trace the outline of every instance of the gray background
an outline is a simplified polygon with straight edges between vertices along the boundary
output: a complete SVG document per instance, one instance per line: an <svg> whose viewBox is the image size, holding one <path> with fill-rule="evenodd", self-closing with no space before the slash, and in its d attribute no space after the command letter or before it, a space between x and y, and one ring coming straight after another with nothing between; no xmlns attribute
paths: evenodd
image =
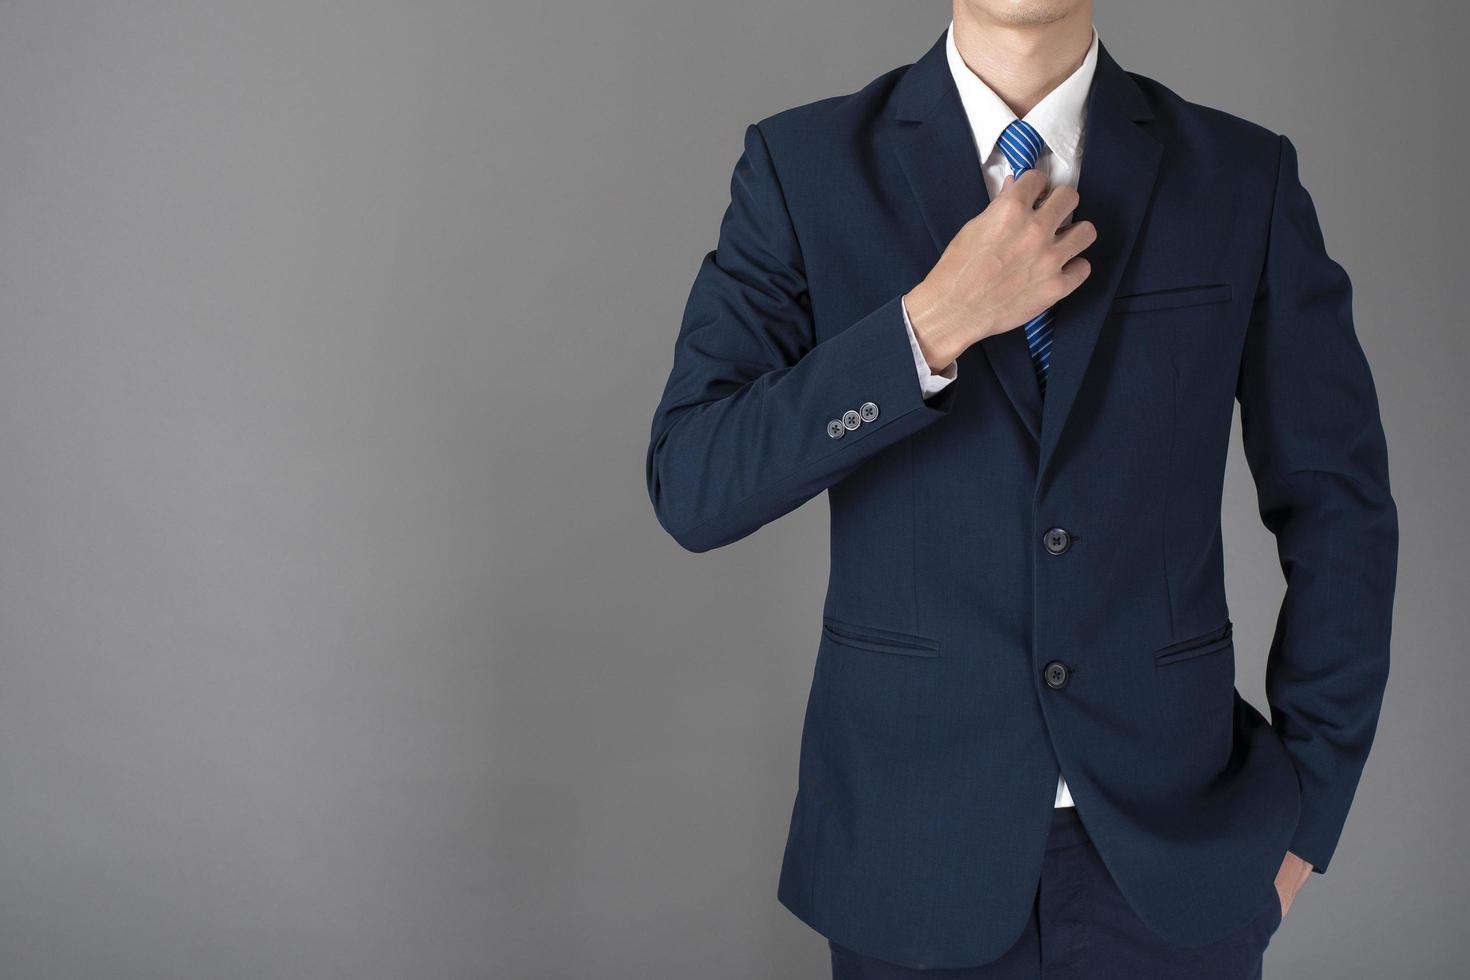
<svg viewBox="0 0 1470 980"><path fill-rule="evenodd" d="M791 978L824 976L825 945L774 901L827 568L823 499L742 542L702 557L685 554L657 528L643 490L642 452L698 258L713 244L745 124L791 105L849 91L924 52L949 19L944 0L483 3L420 2L78 3L0 2L0 976L11 978ZM1380 388L1403 532L1394 665L1380 736L1333 868L1303 891L1267 956L1270 975L1295 978L1456 977L1465 959L1468 664L1461 638L1467 590L1465 308L1467 14L1456 2L1139 2L1100 5L1099 32L1123 66L1292 136L1332 252L1355 277L1358 326ZM1236 442L1227 489L1228 570L1244 693L1256 702L1282 579Z"/></svg>

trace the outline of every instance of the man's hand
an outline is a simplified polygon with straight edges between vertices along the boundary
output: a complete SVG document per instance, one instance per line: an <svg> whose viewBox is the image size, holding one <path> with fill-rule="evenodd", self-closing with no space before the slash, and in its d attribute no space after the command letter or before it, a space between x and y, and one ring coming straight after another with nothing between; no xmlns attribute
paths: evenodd
<svg viewBox="0 0 1470 980"><path fill-rule="evenodd" d="M1281 904L1283 920L1299 891L1311 875L1313 869L1312 865L1288 851L1275 879L1275 884Z"/></svg>
<svg viewBox="0 0 1470 980"><path fill-rule="evenodd" d="M1097 238L1091 221L1076 222L1059 231L1075 209L1079 199L1076 189L1064 185L1053 188L1038 207L1036 203L1048 186L1048 178L1034 167L1017 179L1007 175L1002 190L988 206L959 230L927 277L903 298L920 350L934 371L942 370L971 345L991 335L1019 327L1076 289L1090 273L1090 262L1077 255Z"/></svg>

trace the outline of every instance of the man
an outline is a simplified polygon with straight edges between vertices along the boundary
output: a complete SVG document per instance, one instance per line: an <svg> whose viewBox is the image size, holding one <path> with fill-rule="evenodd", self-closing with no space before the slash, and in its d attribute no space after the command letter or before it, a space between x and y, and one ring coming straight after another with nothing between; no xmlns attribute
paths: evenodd
<svg viewBox="0 0 1470 980"><path fill-rule="evenodd" d="M646 457L649 490L660 524L691 552L739 540L826 489L831 509L831 568L778 899L831 942L834 977L912 977L942 967L953 977L1259 977L1264 949L1301 884L1331 861L1376 727L1387 670L1398 533L1375 389L1352 323L1349 278L1327 253L1292 141L1258 125L1184 100L1156 81L1122 70L1098 38L1088 0L955 0L952 25L925 56L852 94L785 111L748 128L716 249L704 257L691 293ZM1232 626L1223 583L1220 501L1235 400L1263 521L1276 537L1287 586L1265 672L1271 721L1235 693Z"/></svg>

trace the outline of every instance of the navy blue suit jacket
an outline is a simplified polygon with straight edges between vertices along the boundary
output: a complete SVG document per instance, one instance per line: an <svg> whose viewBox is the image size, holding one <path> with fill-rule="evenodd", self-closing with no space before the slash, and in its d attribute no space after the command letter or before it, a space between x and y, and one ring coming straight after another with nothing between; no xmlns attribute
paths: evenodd
<svg viewBox="0 0 1470 980"><path fill-rule="evenodd" d="M1089 279L1055 307L1054 353L1043 400L1019 329L989 337L960 356L958 380L924 401L899 307L961 225L987 205L987 191L941 38L923 58L852 93L782 112L747 128L716 248L703 258L689 298L646 457L648 488L660 523L687 550L703 552L738 540L825 490L830 504L830 576L800 751L799 780L777 895L786 907L827 937L860 952L910 966L967 966L994 959L1018 937L1035 895L1059 767L1110 873L1143 920L1171 942L1192 947L1220 938L1255 916L1287 849L1324 870L1334 852L1374 734L1387 674L1398 533L1374 384L1353 327L1349 278L1327 252L1292 142L1262 126L1186 101L1154 80L1122 70L1102 44L1090 94L1076 219L1096 224ZM1235 692L1232 628L1223 579L1221 494L1235 402L1262 518L1276 538L1287 585L1267 663L1268 720ZM868 402L878 414L833 439L827 425ZM1050 528L1069 531L1067 548L1046 547ZM1047 684L1050 663L1066 667L1066 684Z"/></svg>

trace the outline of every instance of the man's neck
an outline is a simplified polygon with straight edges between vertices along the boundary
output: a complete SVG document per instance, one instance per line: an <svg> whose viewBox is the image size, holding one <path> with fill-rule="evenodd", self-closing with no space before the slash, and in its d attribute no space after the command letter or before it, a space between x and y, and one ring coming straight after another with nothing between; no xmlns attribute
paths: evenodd
<svg viewBox="0 0 1470 980"><path fill-rule="evenodd" d="M960 0L954 3L954 38L956 46L966 65L1004 101L1018 117L1023 117L1043 98L1081 65L1090 47L1092 38L1092 4L1081 4L1074 11L1055 21L1039 24L1016 24L1000 22L974 13Z"/></svg>

